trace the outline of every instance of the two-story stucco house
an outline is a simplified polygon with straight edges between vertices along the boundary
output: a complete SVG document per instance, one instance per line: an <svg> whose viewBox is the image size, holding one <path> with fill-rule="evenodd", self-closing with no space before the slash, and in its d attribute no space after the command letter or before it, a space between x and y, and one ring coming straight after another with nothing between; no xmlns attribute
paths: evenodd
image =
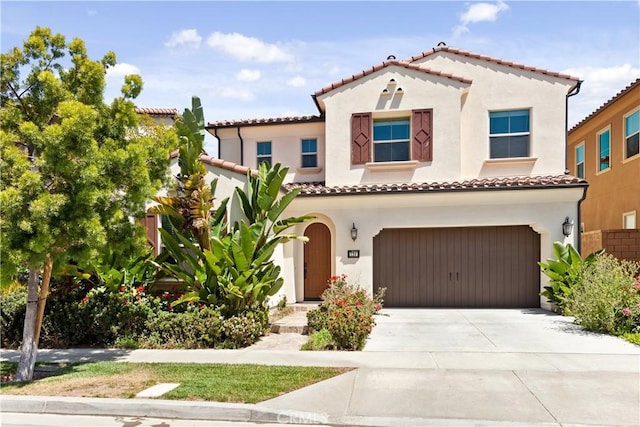
<svg viewBox="0 0 640 427"><path fill-rule="evenodd" d="M309 237L309 243L291 242L284 245L280 260L286 281L284 291L289 301L317 300L331 275L343 273L369 291L387 287L386 306L473 307L550 307L538 294L547 282L536 263L551 257L553 241L576 243L579 228L563 227L564 222L574 223L588 183L566 173L566 98L577 91L578 78L449 47L443 45L403 61L390 56L386 61L326 86L312 96L320 112L317 116L213 122L206 127L218 140L221 160L208 159L214 174L255 168L261 161L290 166L287 188L303 187L287 212L291 215L314 215L317 219L294 230Z"/></svg>

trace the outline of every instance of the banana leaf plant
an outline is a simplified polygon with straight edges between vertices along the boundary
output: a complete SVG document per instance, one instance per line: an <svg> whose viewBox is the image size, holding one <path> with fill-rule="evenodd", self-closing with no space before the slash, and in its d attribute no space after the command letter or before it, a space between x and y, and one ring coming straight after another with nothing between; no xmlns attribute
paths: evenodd
<svg viewBox="0 0 640 427"><path fill-rule="evenodd" d="M563 245L561 242L554 242L553 246L553 250L556 260L548 259L546 263L542 262L538 262L542 272L549 277L549 286L545 286L540 295L546 297L550 303L554 303L561 311L564 307L565 302L572 292L572 287L580 282L584 268L591 264L596 259L594 258L605 250L596 251L588 256L583 260L577 250L570 244Z"/></svg>
<svg viewBox="0 0 640 427"><path fill-rule="evenodd" d="M204 115L199 97L192 97L192 110L185 109L184 113L176 121L176 125L180 142L178 157L180 171L175 178L174 187L169 190L167 196L157 196L152 199L159 205L151 207L147 212L154 214L165 215L169 220L173 229L182 230L187 234L191 234L201 247L210 249L211 213L214 206L213 200L218 179L213 180L208 187L205 180L206 169L199 156L203 153L204 135Z"/></svg>

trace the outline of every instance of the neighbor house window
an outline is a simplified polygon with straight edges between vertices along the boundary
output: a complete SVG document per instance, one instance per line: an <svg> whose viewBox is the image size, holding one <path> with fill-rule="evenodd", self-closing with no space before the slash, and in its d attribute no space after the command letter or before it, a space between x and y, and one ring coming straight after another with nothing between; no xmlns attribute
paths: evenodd
<svg viewBox="0 0 640 427"><path fill-rule="evenodd" d="M639 141L640 131L640 110L629 115L624 118L625 146L625 159L636 155L640 153Z"/></svg>
<svg viewBox="0 0 640 427"><path fill-rule="evenodd" d="M626 229L635 229L636 227L636 213L634 210L633 212L625 213L623 215L623 228Z"/></svg>
<svg viewBox="0 0 640 427"><path fill-rule="evenodd" d="M317 139L313 138L311 139L302 139L301 143L302 161L302 168L313 168L317 167Z"/></svg>
<svg viewBox="0 0 640 427"><path fill-rule="evenodd" d="M576 176L580 178L584 178L584 162L585 148L584 144L583 144L576 147L575 158L576 156Z"/></svg>
<svg viewBox="0 0 640 427"><path fill-rule="evenodd" d="M598 134L597 138L598 140L598 150L599 154L598 165L598 171L602 171L606 170L610 168L610 131L606 130Z"/></svg>
<svg viewBox="0 0 640 427"><path fill-rule="evenodd" d="M490 112L490 158L502 158L525 157L529 157L530 129L530 114L529 110L515 110L511 111L506 111Z"/></svg>
<svg viewBox="0 0 640 427"><path fill-rule="evenodd" d="M272 156L271 141L266 141L262 142L257 142L257 165L259 166L261 163L266 162L268 166L272 166Z"/></svg>
<svg viewBox="0 0 640 427"><path fill-rule="evenodd" d="M380 120L374 121L373 126L374 161L377 162L406 161L410 160L410 123L409 119L402 119L398 120Z"/></svg>

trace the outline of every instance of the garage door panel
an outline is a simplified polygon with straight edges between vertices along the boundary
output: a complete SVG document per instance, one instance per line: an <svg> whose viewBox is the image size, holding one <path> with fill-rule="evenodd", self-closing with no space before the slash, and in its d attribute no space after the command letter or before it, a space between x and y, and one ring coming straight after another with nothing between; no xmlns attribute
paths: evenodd
<svg viewBox="0 0 640 427"><path fill-rule="evenodd" d="M537 265L540 243L539 235L526 225L498 227L432 228L412 229L386 229L374 238L374 287L387 287L386 306L471 307L539 307L539 273Z"/></svg>

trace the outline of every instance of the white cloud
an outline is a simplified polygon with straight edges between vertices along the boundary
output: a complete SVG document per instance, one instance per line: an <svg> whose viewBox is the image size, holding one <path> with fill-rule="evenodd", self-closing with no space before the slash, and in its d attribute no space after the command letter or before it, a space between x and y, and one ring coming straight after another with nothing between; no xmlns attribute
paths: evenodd
<svg viewBox="0 0 640 427"><path fill-rule="evenodd" d="M569 119L569 126L572 126L590 114L617 94L640 76L640 68L635 68L630 64L608 67L595 67L589 66L565 69L562 72L579 78L584 81L579 94L570 98Z"/></svg>
<svg viewBox="0 0 640 427"><path fill-rule="evenodd" d="M184 46L198 49L202 41L202 37L198 34L196 29L186 29L177 32L173 32L170 38L165 43L165 47L171 47Z"/></svg>
<svg viewBox="0 0 640 427"><path fill-rule="evenodd" d="M226 98L237 99L243 101L250 101L256 98L251 91L244 89L227 88L219 89L217 94L221 97Z"/></svg>
<svg viewBox="0 0 640 427"><path fill-rule="evenodd" d="M510 6L500 0L496 3L472 3L464 13L460 17L460 24L454 27L454 35L458 36L458 35L469 32L468 26L470 23L485 22L495 22L499 13L508 10Z"/></svg>
<svg viewBox="0 0 640 427"><path fill-rule="evenodd" d="M253 37L249 37L239 33L231 33L227 34L215 32L208 37L207 44L213 48L222 51L241 61L250 61L262 63L285 62L290 62L294 60L293 56L275 44L270 44Z"/></svg>
<svg viewBox="0 0 640 427"><path fill-rule="evenodd" d="M134 65L126 63L118 63L112 67L109 67L107 71L107 78L121 78L127 75L134 74L140 74L140 69Z"/></svg>
<svg viewBox="0 0 640 427"><path fill-rule="evenodd" d="M287 81L286 83L288 86L297 87L302 87L306 85L306 81L303 77L299 76L295 76Z"/></svg>
<svg viewBox="0 0 640 427"><path fill-rule="evenodd" d="M262 77L261 72L262 71L258 70L243 69L235 75L235 78L240 81L251 82L257 81Z"/></svg>

